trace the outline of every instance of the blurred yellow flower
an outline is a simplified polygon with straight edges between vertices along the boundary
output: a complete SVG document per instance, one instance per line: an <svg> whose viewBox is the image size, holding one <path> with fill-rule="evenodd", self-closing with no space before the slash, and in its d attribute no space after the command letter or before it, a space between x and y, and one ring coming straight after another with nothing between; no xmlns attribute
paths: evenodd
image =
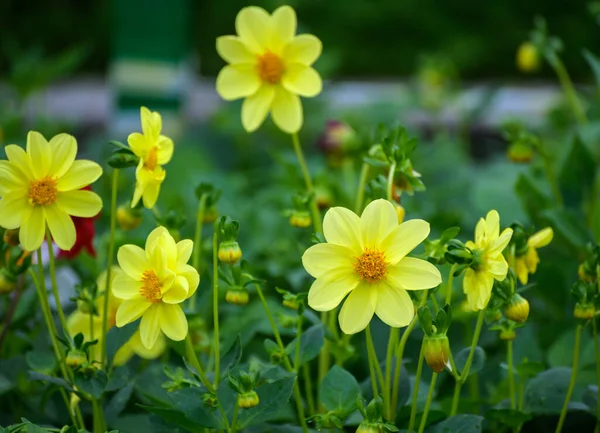
<svg viewBox="0 0 600 433"><path fill-rule="evenodd" d="M220 56L229 64L222 69L217 77L216 88L221 97L226 100L245 98L242 107L242 125L250 133L259 128L270 111L276 125L285 133L297 133L303 124L303 111L299 96L313 97L319 94L322 88L321 77L311 66L321 54L322 46L321 42L317 37L307 34L295 35L297 23L295 11L289 6L278 7L270 16L262 7L250 6L242 9L237 15L235 24L237 36L222 36L217 39L216 48Z"/></svg>
<svg viewBox="0 0 600 433"><path fill-rule="evenodd" d="M162 120L159 112L152 112L145 107L141 107L141 122L143 134L137 133L133 133L128 136L128 143L134 154L141 159L136 170L136 184L131 207L135 207L141 198L145 207L149 209L153 208L159 195L161 185L165 178L166 173L162 166L168 163L172 159L174 145L171 139L161 134L162 126Z"/></svg>
<svg viewBox="0 0 600 433"><path fill-rule="evenodd" d="M74 137L67 134L56 135L48 142L39 132L31 131L27 137L26 151L16 145L6 145L5 150L8 160L0 162L0 225L6 229L15 229L20 227L19 236L20 243L27 251L37 250L43 242L47 225L54 240L61 250L70 250L76 242L76 231L71 216L88 218L96 216L102 208L102 200L96 193L81 189L97 180L102 175L102 169L96 162L85 160L75 160L77 152L77 143Z"/></svg>
<svg viewBox="0 0 600 433"><path fill-rule="evenodd" d="M528 275L536 272L538 264L540 260L536 249L547 246L553 240L553 231L551 227L548 227L539 231L528 238L526 251L519 255L515 256L514 261L514 270L519 280L523 284L527 284L528 280Z"/></svg>
<svg viewBox="0 0 600 433"><path fill-rule="evenodd" d="M158 227L150 233L146 241L145 250L135 245L124 245L118 251L117 257L120 268L124 271L116 276L112 286L114 295L126 301L118 308L116 316L116 326L121 327L142 317L139 330L142 343L148 350L153 348L161 331L172 340L179 341L186 337L188 330L188 322L179 304L193 295L199 283L199 274L193 267L187 264L192 252L193 244L192 240L183 240L177 243L165 227Z"/></svg>
<svg viewBox="0 0 600 433"><path fill-rule="evenodd" d="M539 69L540 65L540 55L536 46L530 42L523 42L519 47L517 52L516 61L517 66L522 72L529 73L534 72Z"/></svg>
<svg viewBox="0 0 600 433"><path fill-rule="evenodd" d="M494 279L501 281L505 279L508 271L508 265L502 253L510 241L513 231L509 227L500 234L499 213L495 210L491 210L487 215L485 221L482 217L475 228L475 242L468 241L466 245L472 251L473 262L470 268L466 270L463 282L463 290L466 295L469 306L475 311L484 309L487 305L491 296Z"/></svg>
<svg viewBox="0 0 600 433"><path fill-rule="evenodd" d="M336 308L349 293L339 313L339 321L342 331L347 334L354 334L364 329L375 314L389 326L400 327L408 325L414 317L414 305L407 291L433 288L441 283L441 274L432 263L406 256L429 235L430 228L425 220L409 220L399 225L397 211L389 201L380 199L370 203L360 217L344 207L332 207L324 217L323 229L327 243L316 244L308 249L302 257L303 264L308 273L316 278L308 293L308 304L317 311L328 311Z"/></svg>
<svg viewBox="0 0 600 433"><path fill-rule="evenodd" d="M98 343L90 348L90 360L100 361L104 336L102 332L102 325L104 297L100 296L96 302L98 315L93 316L90 324L90 315L77 310L70 315L67 320L67 325L69 333L73 337L79 333L82 333L85 341L90 341L93 339L98 339ZM116 367L124 364L135 354L145 359L154 359L160 356L166 348L166 339L161 335L152 349L148 350L142 345L139 330L137 330L130 339L117 351L113 362ZM111 295L108 311L108 329L112 328L115 324L116 311L123 301ZM97 278L97 285L99 290L103 290L106 286L106 270ZM112 273L112 280L121 271L118 267L113 266Z"/></svg>

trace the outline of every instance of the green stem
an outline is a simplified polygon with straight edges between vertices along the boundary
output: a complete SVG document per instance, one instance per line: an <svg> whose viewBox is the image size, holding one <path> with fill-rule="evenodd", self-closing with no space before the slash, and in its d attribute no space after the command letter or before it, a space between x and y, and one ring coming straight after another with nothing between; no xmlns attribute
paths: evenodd
<svg viewBox="0 0 600 433"><path fill-rule="evenodd" d="M214 387L217 388L219 383L220 375L220 351L219 328L219 321L218 300L219 296L218 275L219 271L218 266L218 235L216 229L213 236L213 312L214 334L214 356L215 368Z"/></svg>
<svg viewBox="0 0 600 433"><path fill-rule="evenodd" d="M234 407L234 410L232 419L230 432L232 433L236 433L237 431L237 422L239 409L239 405L236 399L236 403Z"/></svg>
<svg viewBox="0 0 600 433"><path fill-rule="evenodd" d="M300 368L300 353L301 343L300 338L301 340L302 333L303 327L302 329L303 316L299 313L297 323L296 341L295 354L294 363L293 368L294 366L294 370L298 375Z"/></svg>
<svg viewBox="0 0 600 433"><path fill-rule="evenodd" d="M108 329L108 312L111 295L112 268L114 257L116 222L117 200L118 182L119 170L114 168L113 174L111 195L110 228L109 242L107 258L106 283L104 293L104 300L102 320L102 335L106 337ZM101 359L101 364L106 367L107 361L107 349L106 344L107 338L102 338Z"/></svg>
<svg viewBox="0 0 600 433"><path fill-rule="evenodd" d="M385 373L385 382L384 393L386 394L388 406L383 408L386 412L386 417L388 420L393 422L392 416L394 412L392 406L392 392L391 385L393 361L393 356L395 348L398 343L399 335L399 328L391 327L390 332L386 356ZM400 362L402 361L396 358L396 363Z"/></svg>
<svg viewBox="0 0 600 433"><path fill-rule="evenodd" d="M418 433L423 433L426 425L428 414L435 389L435 385L437 377L437 373L433 372L431 380L430 385L426 402L423 415L422 416L420 425Z"/></svg>
<svg viewBox="0 0 600 433"><path fill-rule="evenodd" d="M573 354L573 365L568 389L564 404L561 411L559 421L555 431L555 433L561 433L566 417L568 409L568 405L570 401L575 385L577 375L580 349L581 335L583 327L580 323L576 329L576 333Z"/></svg>
<svg viewBox="0 0 600 433"><path fill-rule="evenodd" d="M596 318L592 318L593 335L594 343L594 347L596 367L597 383L599 391L600 389L600 349L598 341L598 331L597 327ZM600 433L600 397L597 400L597 420L595 429L595 433Z"/></svg>
<svg viewBox="0 0 600 433"><path fill-rule="evenodd" d="M452 403L451 407L450 416L452 416L456 415L460 398L461 385L460 378L460 376L455 382Z"/></svg>
<svg viewBox="0 0 600 433"><path fill-rule="evenodd" d="M541 149L541 156L543 160L547 179L549 184L551 188L552 193L556 202L559 207L563 207L563 199L556 174L554 170L550 154L544 149Z"/></svg>
<svg viewBox="0 0 600 433"><path fill-rule="evenodd" d="M365 332L367 351L369 371L370 376L373 395L374 400L379 394L374 364L370 348L370 344L369 333Z"/></svg>
<svg viewBox="0 0 600 433"><path fill-rule="evenodd" d="M507 358L508 372L509 390L509 394L511 409L516 409L515 381L514 378L513 353L513 340L507 340Z"/></svg>
<svg viewBox="0 0 600 433"><path fill-rule="evenodd" d="M320 212L317 205L316 198L314 195L314 187L310 173L307 166L297 133L293 133L292 136L293 145L304 180L307 194L310 196L310 208L312 213L313 225L315 232L322 233L322 225Z"/></svg>
<svg viewBox="0 0 600 433"><path fill-rule="evenodd" d="M189 332L185 340L185 351L187 359L193 367L197 370L202 383L207 389L210 393L215 393L216 391L213 385L208 378L195 352L191 338Z"/></svg>
<svg viewBox="0 0 600 433"><path fill-rule="evenodd" d="M105 420L102 407L98 399L92 397L93 419L93 433L105 433L106 429Z"/></svg>
<svg viewBox="0 0 600 433"><path fill-rule="evenodd" d="M385 409L387 402L387 397L385 394L385 383L384 378L376 353L373 342L372 335L369 324L366 328L367 348L370 359L373 363L379 384L384 394L383 397L383 404Z"/></svg>
<svg viewBox="0 0 600 433"><path fill-rule="evenodd" d="M370 166L365 162L363 162L357 192L355 204L355 208L354 210L356 214L360 214L362 212L362 208L364 199L365 188L367 180L369 174Z"/></svg>
<svg viewBox="0 0 600 433"><path fill-rule="evenodd" d="M588 122L585 112L578 97L571 79L561 59L557 55L554 62L550 62L556 72L566 97L573 111L576 121L581 125L586 125Z"/></svg>
<svg viewBox="0 0 600 433"><path fill-rule="evenodd" d="M303 380L305 388L305 396L307 401L308 407L308 415L311 416L315 413L315 405L314 401L312 383L312 379L310 376L310 370L309 363L303 363L302 368Z"/></svg>
<svg viewBox="0 0 600 433"><path fill-rule="evenodd" d="M49 256L49 269L51 280L52 289L61 326L63 332L68 332L68 329L58 290L58 286L56 278L55 259L52 244L53 246L52 237L48 228L46 230L46 236L47 248Z"/></svg>
<svg viewBox="0 0 600 433"><path fill-rule="evenodd" d="M417 370L415 378L414 387L411 404L411 411L409 425L408 429L408 433L412 433L416 419L418 398L418 395L424 360L424 343L421 346Z"/></svg>
<svg viewBox="0 0 600 433"><path fill-rule="evenodd" d="M452 266L449 274L447 283L446 288L445 304L450 305L452 301L452 296L453 284L454 274L458 265L456 263L452 265Z"/></svg>
<svg viewBox="0 0 600 433"><path fill-rule="evenodd" d="M392 201L393 199L393 186L394 176L396 168L396 162L393 162L390 167L388 173L386 189L386 196L388 201Z"/></svg>
<svg viewBox="0 0 600 433"><path fill-rule="evenodd" d="M194 246L192 262L192 266L200 273L200 262L202 246L202 230L205 211L206 205L206 195L202 194L201 199L200 197L196 218L196 223L194 241ZM189 305L191 312L196 312L197 294L198 293L194 293L190 300Z"/></svg>

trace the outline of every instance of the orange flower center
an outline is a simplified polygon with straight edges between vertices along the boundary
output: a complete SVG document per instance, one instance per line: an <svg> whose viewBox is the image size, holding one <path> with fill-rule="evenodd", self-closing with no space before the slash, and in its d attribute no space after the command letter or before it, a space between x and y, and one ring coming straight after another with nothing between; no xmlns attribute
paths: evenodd
<svg viewBox="0 0 600 433"><path fill-rule="evenodd" d="M161 285L158 277L153 270L148 270L143 273L141 280L142 285L140 289L140 294L146 298L149 302L158 303L162 297L161 290Z"/></svg>
<svg viewBox="0 0 600 433"><path fill-rule="evenodd" d="M147 156L144 162L144 167L148 169L149 170L154 171L154 170L158 164L157 155L158 150L157 146L153 146L149 151Z"/></svg>
<svg viewBox="0 0 600 433"><path fill-rule="evenodd" d="M33 180L30 182L29 193L28 195L30 204L46 206L53 204L56 200L57 190L57 181L48 176L38 180Z"/></svg>
<svg viewBox="0 0 600 433"><path fill-rule="evenodd" d="M262 81L267 83L276 84L279 82L282 75L284 71L284 66L282 61L280 57L276 55L269 51L258 58L258 63L257 67L259 76Z"/></svg>
<svg viewBox="0 0 600 433"><path fill-rule="evenodd" d="M375 249L369 249L367 248L354 264L355 271L361 279L371 284L382 280L386 274L386 264L385 257L383 252Z"/></svg>

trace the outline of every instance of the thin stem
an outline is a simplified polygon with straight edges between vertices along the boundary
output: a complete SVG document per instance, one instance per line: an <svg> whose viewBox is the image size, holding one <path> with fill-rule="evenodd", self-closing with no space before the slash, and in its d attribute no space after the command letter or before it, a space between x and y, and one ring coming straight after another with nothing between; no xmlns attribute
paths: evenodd
<svg viewBox="0 0 600 433"><path fill-rule="evenodd" d="M423 433L426 425L427 421L428 414L433 396L435 388L435 384L437 379L437 373L433 372L431 380L430 385L426 402L423 415L422 416L420 425L418 433Z"/></svg>
<svg viewBox="0 0 600 433"><path fill-rule="evenodd" d="M49 229L46 229L46 236L47 248L49 256L49 270L51 278L51 283L52 289L56 304L57 311L63 332L67 332L67 325L58 290L58 286L56 278L55 259L53 250L52 246L53 244L51 235Z"/></svg>
<svg viewBox="0 0 600 433"><path fill-rule="evenodd" d="M303 316L299 314L298 317L297 323L296 342L294 362L294 370L298 375L300 367L300 352L301 344L302 328Z"/></svg>
<svg viewBox="0 0 600 433"><path fill-rule="evenodd" d="M600 349L598 341L598 327L595 318L592 318L593 336L596 367L596 371L598 388L600 391ZM595 433L600 433L600 397L597 400L597 420L595 429Z"/></svg>
<svg viewBox="0 0 600 433"><path fill-rule="evenodd" d="M385 392L385 384L383 375L376 353L373 342L372 335L370 328L370 325L367 325L365 332L366 332L368 354L370 358L373 363L379 384L384 394L383 398L384 402L384 407L386 407L387 399Z"/></svg>
<svg viewBox="0 0 600 433"><path fill-rule="evenodd" d="M556 72L566 97L573 111L576 121L581 125L586 125L588 121L586 114L577 95L571 79L563 63L557 55L554 62L550 62Z"/></svg>
<svg viewBox="0 0 600 433"><path fill-rule="evenodd" d="M560 189L557 177L553 167L551 157L549 153L544 149L540 151L543 161L547 179L549 184L551 188L552 193L556 202L559 207L563 207L563 198Z"/></svg>
<svg viewBox="0 0 600 433"><path fill-rule="evenodd" d="M515 381L514 377L513 354L513 340L507 340L507 358L508 372L509 390L509 394L511 409L516 409Z"/></svg>
<svg viewBox="0 0 600 433"><path fill-rule="evenodd" d="M119 170L115 168L113 172L111 196L110 227L109 244L108 248L107 259L106 281L104 293L104 300L102 320L102 335L106 337L108 329L108 312L111 295L112 268L114 257L116 222L117 200L118 182ZM106 366L107 362L107 349L106 345L107 339L103 337L102 341L101 360L101 364Z"/></svg>
<svg viewBox="0 0 600 433"><path fill-rule="evenodd" d="M217 388L219 383L220 367L220 351L219 328L219 322L218 299L219 292L218 279L218 237L216 229L213 236L213 313L214 335L214 352L215 368L214 387Z"/></svg>
<svg viewBox="0 0 600 433"><path fill-rule="evenodd" d="M392 201L393 199L393 186L394 176L396 168L396 162L393 162L390 167L388 173L386 189L386 194L387 200Z"/></svg>
<svg viewBox="0 0 600 433"><path fill-rule="evenodd" d="M555 433L561 433L566 417L568 409L568 405L570 401L575 385L577 375L580 349L581 335L583 327L580 323L576 329L576 333L573 354L573 365L569 385L566 396L564 404L561 411L559 421L555 431Z"/></svg>
<svg viewBox="0 0 600 433"><path fill-rule="evenodd" d="M393 408L391 407L392 401L391 395L392 391L391 386L393 360L393 356L395 348L398 342L399 336L399 328L391 327L390 332L386 356L385 373L385 383L384 392L387 396L388 406L383 409L387 411L386 416L389 422L394 420L391 417L393 413ZM396 363L400 362L400 360L396 359Z"/></svg>
<svg viewBox="0 0 600 433"><path fill-rule="evenodd" d="M206 205L206 195L203 193L200 199L196 216L196 223L194 241L194 247L192 261L192 266L200 273L200 262L202 246L202 233L203 223ZM189 307L192 312L195 312L196 308L197 293L194 293L189 302Z"/></svg>
<svg viewBox="0 0 600 433"><path fill-rule="evenodd" d="M452 265L448 278L448 280L446 286L445 300L445 304L449 305L452 301L452 296L453 284L454 274L458 265L456 263Z"/></svg>
<svg viewBox="0 0 600 433"><path fill-rule="evenodd" d="M370 342L369 335L366 331L365 334L367 347L368 363L372 389L374 399L378 397L379 394L374 364L370 348Z"/></svg>
<svg viewBox="0 0 600 433"><path fill-rule="evenodd" d="M424 356L424 344L422 344L421 347L415 381L411 404L411 411L409 425L408 429L408 433L412 433L416 419L418 398L419 389L423 366Z"/></svg>
<svg viewBox="0 0 600 433"><path fill-rule="evenodd" d="M450 414L450 416L452 416L456 415L460 398L460 394L462 383L461 385L460 378L459 379L455 381L452 403Z"/></svg>
<svg viewBox="0 0 600 433"><path fill-rule="evenodd" d="M93 341L94 339L94 328L93 324L94 320L94 316L93 312L90 312L89 316L90 336L90 341Z"/></svg>
<svg viewBox="0 0 600 433"><path fill-rule="evenodd" d="M312 213L313 225L315 232L320 233L322 232L322 225L320 212L317 205L316 198L314 195L314 188L311 176L306 163L297 133L293 133L292 136L293 145L304 180L307 194L312 197L310 199L310 208Z"/></svg>
<svg viewBox="0 0 600 433"><path fill-rule="evenodd" d="M237 401L237 399L234 408L234 410L232 419L230 432L232 433L236 433L237 431L237 421L239 409L239 405Z"/></svg>
<svg viewBox="0 0 600 433"><path fill-rule="evenodd" d="M354 210L356 214L360 214L362 212L362 208L364 199L365 188L367 180L369 174L370 166L365 162L363 162L357 192L355 204L355 208Z"/></svg>
<svg viewBox="0 0 600 433"><path fill-rule="evenodd" d="M185 351L187 359L190 363L198 372L200 378L203 384L209 392L214 393L215 389L210 381L207 376L195 352L191 338L189 332L185 340Z"/></svg>
<svg viewBox="0 0 600 433"><path fill-rule="evenodd" d="M102 433L106 432L105 421L102 406L97 398L92 398L93 418L93 433Z"/></svg>
<svg viewBox="0 0 600 433"><path fill-rule="evenodd" d="M305 397L307 401L308 407L308 415L311 416L315 413L315 405L314 401L312 383L312 379L310 376L310 370L309 363L303 363L302 368L303 379L305 390Z"/></svg>

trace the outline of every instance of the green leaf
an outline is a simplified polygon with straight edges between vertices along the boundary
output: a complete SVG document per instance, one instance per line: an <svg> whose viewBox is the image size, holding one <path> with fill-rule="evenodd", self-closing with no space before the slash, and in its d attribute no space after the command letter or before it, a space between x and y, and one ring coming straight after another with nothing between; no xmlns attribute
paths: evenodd
<svg viewBox="0 0 600 433"><path fill-rule="evenodd" d="M311 327L302 334L300 338L300 363L301 365L317 357L325 342L325 333L323 325L319 324ZM294 360L297 341L297 339L295 339L286 346L286 352L290 354L293 361Z"/></svg>
<svg viewBox="0 0 600 433"><path fill-rule="evenodd" d="M469 375L475 374L483 369L486 359L485 351L481 347L477 346L474 353L473 358L469 372ZM470 348L468 347L463 349L456 355L455 360L455 364L458 371L462 373L466 363L468 356L470 352Z"/></svg>
<svg viewBox="0 0 600 433"><path fill-rule="evenodd" d="M239 334L238 337L235 341L233 345L221 358L221 372L220 377L226 377L230 369L234 368L239 364L242 354L242 346Z"/></svg>
<svg viewBox="0 0 600 433"><path fill-rule="evenodd" d="M528 378L532 378L536 376L545 370L545 366L543 363L535 362L524 361L515 368L520 376Z"/></svg>
<svg viewBox="0 0 600 433"><path fill-rule="evenodd" d="M323 379L319 391L319 401L330 411L336 411L342 417L346 416L356 409L356 398L361 392L360 386L353 375L341 367L335 365L329 371Z"/></svg>
<svg viewBox="0 0 600 433"><path fill-rule="evenodd" d="M520 174L516 183L515 184L515 191L521 201L523 207L531 218L536 224L540 222L540 213L544 210L552 206L552 201L539 187L530 177L524 174Z"/></svg>
<svg viewBox="0 0 600 433"><path fill-rule="evenodd" d="M482 430L482 423L484 419L483 417L469 414L460 414L448 418L435 426L431 433L480 433Z"/></svg>
<svg viewBox="0 0 600 433"><path fill-rule="evenodd" d="M290 399L296 378L294 377L289 377L278 381L261 386L256 389L260 401L259 405L253 408L245 410L239 414L239 424L241 428L265 422L270 420L277 416L286 406Z"/></svg>
<svg viewBox="0 0 600 433"><path fill-rule="evenodd" d="M112 425L113 421L118 417L123 410L127 404L131 396L134 384L130 383L128 385L116 392L104 409L104 415L106 420L109 425Z"/></svg>
<svg viewBox="0 0 600 433"><path fill-rule="evenodd" d="M139 404L137 406L147 411L156 415L170 423L176 426L192 432L201 432L203 429L190 420L181 412L171 409L167 408L147 406Z"/></svg>
<svg viewBox="0 0 600 433"><path fill-rule="evenodd" d="M583 53L583 55L587 61L591 68L596 80L597 87L599 87L600 89L600 59L588 50L584 48Z"/></svg>
<svg viewBox="0 0 600 433"><path fill-rule="evenodd" d="M0 374L0 395L1 395L9 391L15 387L15 384L11 383L11 381L6 377L2 374Z"/></svg>
<svg viewBox="0 0 600 433"><path fill-rule="evenodd" d="M485 418L492 421L498 422L513 428L517 428L528 420L532 419L531 415L512 409L505 408L503 409L492 409L485 413Z"/></svg>
<svg viewBox="0 0 600 433"><path fill-rule="evenodd" d="M42 373L49 374L53 372L56 367L56 360L55 356L51 352L43 351L30 351L26 353L25 357L28 367L34 370Z"/></svg>
<svg viewBox="0 0 600 433"><path fill-rule="evenodd" d="M63 379L54 377L37 372L33 371L29 371L28 375L30 380L35 381L45 381L64 388L71 392L75 390Z"/></svg>
<svg viewBox="0 0 600 433"><path fill-rule="evenodd" d="M570 381L571 369L564 367L560 367L551 369L541 373L536 377L530 380L526 387L524 405L524 411L536 414L556 414L561 411L566 395L568 386Z"/></svg>
<svg viewBox="0 0 600 433"><path fill-rule="evenodd" d="M212 429L223 429L224 427L221 416L218 409L207 406L202 398L207 392L199 388L192 387L179 390L169 393L169 396L179 412L184 414L189 420L202 427Z"/></svg>
<svg viewBox="0 0 600 433"><path fill-rule="evenodd" d="M112 327L108 332L106 338L106 346L108 365L111 366L115 355L120 348L127 342L128 342L138 328L137 322L134 322L120 328L116 326Z"/></svg>
<svg viewBox="0 0 600 433"><path fill-rule="evenodd" d="M579 251L583 249L588 242L592 241L592 236L582 223L582 218L569 209L550 209L542 212L542 217L548 220L552 226L556 235L560 237L563 241L572 246L575 250Z"/></svg>
<svg viewBox="0 0 600 433"><path fill-rule="evenodd" d="M596 415L598 400L598 387L595 385L588 385L584 392L582 396L582 400L584 404L585 404L590 408L592 413Z"/></svg>
<svg viewBox="0 0 600 433"><path fill-rule="evenodd" d="M596 169L595 160L594 156L586 146L578 133L571 142L566 158L563 162L561 171L559 175L559 182L565 205L568 207L576 208L580 207L581 203L587 203L594 181Z"/></svg>
<svg viewBox="0 0 600 433"><path fill-rule="evenodd" d="M88 374L76 373L74 380L75 385L81 390L91 395L96 398L100 398L108 382L108 378L105 373L101 370L95 370L92 374Z"/></svg>

